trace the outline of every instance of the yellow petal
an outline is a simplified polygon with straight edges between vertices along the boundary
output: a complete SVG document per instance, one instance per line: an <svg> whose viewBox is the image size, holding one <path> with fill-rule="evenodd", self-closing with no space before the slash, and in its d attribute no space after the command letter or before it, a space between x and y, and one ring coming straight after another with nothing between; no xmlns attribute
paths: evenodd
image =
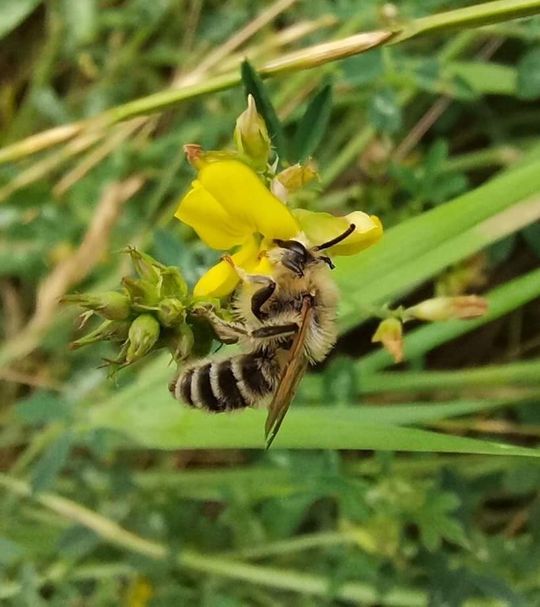
<svg viewBox="0 0 540 607"><path fill-rule="evenodd" d="M344 217L337 217L328 213L308 211L303 209L295 209L294 214L312 246L319 245L329 241L343 233L351 224L355 224L355 231L340 243L327 250L330 255L353 255L377 242L382 234L382 224L378 218L359 211L354 212Z"/></svg>
<svg viewBox="0 0 540 607"><path fill-rule="evenodd" d="M195 286L193 292L196 297L212 297L221 298L230 294L236 287L239 281L238 275L232 266L228 263L224 261L220 261L206 272L199 280ZM250 271L259 262L258 257L259 247L256 239L252 237L240 248L238 252L232 255L232 259L236 265Z"/></svg>
<svg viewBox="0 0 540 607"><path fill-rule="evenodd" d="M347 214L346 218L349 224L355 224L355 231L342 242L329 249L329 255L353 255L369 247L374 244L382 237L383 231L383 227L379 218L374 215L369 215L359 211Z"/></svg>
<svg viewBox="0 0 540 607"><path fill-rule="evenodd" d="M206 272L195 285L193 293L195 297L212 297L221 298L226 296L234 290L239 281L238 275L230 265L224 261L220 261Z"/></svg>
<svg viewBox="0 0 540 607"><path fill-rule="evenodd" d="M225 250L242 243L251 233L249 226L244 225L235 220L223 207L203 186L199 181L195 179L189 192L183 198L175 214L178 219L193 228L197 234L209 247L220 250Z"/></svg>
<svg viewBox="0 0 540 607"><path fill-rule="evenodd" d="M252 234L258 232L269 238L290 238L298 234L299 228L295 219L287 207L267 189L254 171L240 161L230 159L211 163L202 167L198 176L198 180L207 192L221 205L223 209L232 219L238 230L244 230Z"/></svg>
<svg viewBox="0 0 540 607"><path fill-rule="evenodd" d="M253 274L264 275L272 275L274 270L274 266L266 256L262 256L258 261L256 265L250 270Z"/></svg>

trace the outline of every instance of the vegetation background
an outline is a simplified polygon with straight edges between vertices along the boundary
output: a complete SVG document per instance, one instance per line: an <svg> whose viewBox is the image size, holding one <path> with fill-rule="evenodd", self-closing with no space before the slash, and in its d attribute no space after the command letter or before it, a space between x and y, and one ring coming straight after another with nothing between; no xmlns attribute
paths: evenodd
<svg viewBox="0 0 540 607"><path fill-rule="evenodd" d="M533 457L539 433L540 349L540 17L540 2L520 0L484 3L407 0L392 5L373 0L250 1L246 0L3 0L0 6L0 321L0 603L8 605L202 605L231 607L241 605L531 606L540 604L540 471ZM336 275L343 291L340 343L326 365L307 376L274 448L262 451L264 412L217 418L185 411L168 397L167 382L174 371L165 353L108 378L99 361L115 352L105 345L70 352L67 344L78 335L74 310L60 308L57 300L68 291L114 289L129 268L119 250L132 243L167 263L179 265L191 283L216 259L172 213L194 174L183 158L182 144L196 142L211 150L230 146L233 123L246 104L238 67L245 56L268 76L267 88L293 149L314 151L322 182L295 202L310 208L344 213L358 208L380 215L388 231L379 246L352 259L340 259ZM383 303L416 302L435 293L486 293L491 311L476 321L451 321L409 328L405 343L407 363L394 368L388 355L369 344L377 321L369 318ZM371 50L345 58L343 44L282 60L288 53L370 30L394 31L394 37ZM301 120L309 101L322 89L315 119Z"/></svg>

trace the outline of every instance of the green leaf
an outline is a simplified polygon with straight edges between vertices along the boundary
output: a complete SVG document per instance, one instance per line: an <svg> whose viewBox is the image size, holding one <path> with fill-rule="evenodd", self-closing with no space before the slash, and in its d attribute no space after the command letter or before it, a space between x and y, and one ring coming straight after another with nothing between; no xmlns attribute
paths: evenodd
<svg viewBox="0 0 540 607"><path fill-rule="evenodd" d="M15 409L15 414L18 419L24 423L38 425L58 420L67 421L71 415L70 407L66 400L57 394L38 391L28 398L16 404Z"/></svg>
<svg viewBox="0 0 540 607"><path fill-rule="evenodd" d="M108 401L90 409L82 430L105 428L117 431L146 447L165 449L190 448L264 448L263 432L266 410L247 410L238 415L211 415L182 406L170 397L163 368L163 357L139 376L139 381L124 392L111 397ZM277 448L367 449L475 453L540 456L540 451L456 436L450 436L413 428L402 427L397 425L438 418L443 412L440 405L425 407L415 404L403 407L292 407L276 440ZM479 404L470 402L449 405L457 415L473 410Z"/></svg>
<svg viewBox="0 0 540 607"><path fill-rule="evenodd" d="M487 249L490 265L495 266L508 260L515 249L516 241L516 234L511 234L511 235L496 242Z"/></svg>
<svg viewBox="0 0 540 607"><path fill-rule="evenodd" d="M526 100L533 100L540 97L540 48L535 48L524 55L518 63L517 84L518 96Z"/></svg>
<svg viewBox="0 0 540 607"><path fill-rule="evenodd" d="M332 88L331 84L327 84L311 99L302 118L299 123L295 135L293 144L294 154L290 162L300 162L310 157L317 148L326 133L331 112L332 102Z"/></svg>
<svg viewBox="0 0 540 607"><path fill-rule="evenodd" d="M66 29L66 36L69 44L74 47L78 47L91 42L94 38L97 30L98 10L96 4L96 0L78 0L74 2L71 0L62 0L61 5L62 14L65 21Z"/></svg>
<svg viewBox="0 0 540 607"><path fill-rule="evenodd" d="M415 62L412 72L415 82L418 87L429 92L439 92L440 70L441 67L439 59L435 57L425 57ZM408 70L407 62L405 61L402 69L409 71Z"/></svg>
<svg viewBox="0 0 540 607"><path fill-rule="evenodd" d="M365 86L371 84L384 74L384 67L381 50L379 49L374 49L367 53L364 53L347 58L341 62L340 67L343 73L344 80L351 86L358 87Z"/></svg>
<svg viewBox="0 0 540 607"><path fill-rule="evenodd" d="M3 0L0 12L0 39L4 37L14 29L40 5L42 0Z"/></svg>
<svg viewBox="0 0 540 607"><path fill-rule="evenodd" d="M439 492L431 491L425 496L425 501L421 506L416 513L416 518L419 528L422 542L428 550L433 552L439 548L443 539L447 539L456 543L463 545L467 543L464 531L460 524L450 516L450 513L456 510L459 505L459 500L454 494L446 492Z"/></svg>
<svg viewBox="0 0 540 607"><path fill-rule="evenodd" d="M258 112L264 119L273 144L281 160L288 158L285 139L282 126L263 82L261 78L256 71L246 59L242 64L241 69L241 73L246 95L250 94L254 97Z"/></svg>
<svg viewBox="0 0 540 607"><path fill-rule="evenodd" d="M7 566L13 565L17 561L21 559L24 554L24 550L20 545L13 541L7 538L0 536L0 565Z"/></svg>
<svg viewBox="0 0 540 607"><path fill-rule="evenodd" d="M470 97L470 88L478 94L501 95L505 95L512 96L516 94L517 86L517 73L516 69L510 66L488 62L472 61L464 62L457 61L455 62L449 62L443 69L443 77L455 83L457 82L466 83L469 89L469 99Z"/></svg>
<svg viewBox="0 0 540 607"><path fill-rule="evenodd" d="M527 243L529 247L535 254L540 259L540 224L538 223L536 224L532 224L522 230L521 234Z"/></svg>
<svg viewBox="0 0 540 607"><path fill-rule="evenodd" d="M33 491L37 493L45 490L52 486L57 477L67 460L74 438L73 433L69 431L63 434L49 446L32 470L32 474L31 483Z"/></svg>
<svg viewBox="0 0 540 607"><path fill-rule="evenodd" d="M400 129L402 122L402 117L401 108L399 104L397 96L393 89L385 88L376 93L372 98L368 110L368 117L370 122L377 131L390 134L396 133Z"/></svg>
<svg viewBox="0 0 540 607"><path fill-rule="evenodd" d="M352 359L344 357L337 357L331 361L323 375L321 390L317 394L316 399L323 402L334 403L349 403L354 401L358 393L357 376L355 369L355 365Z"/></svg>

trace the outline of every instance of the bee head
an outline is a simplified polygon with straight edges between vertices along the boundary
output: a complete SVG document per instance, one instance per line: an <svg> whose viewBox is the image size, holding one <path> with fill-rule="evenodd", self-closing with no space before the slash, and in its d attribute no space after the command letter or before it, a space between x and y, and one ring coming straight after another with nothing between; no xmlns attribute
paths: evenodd
<svg viewBox="0 0 540 607"><path fill-rule="evenodd" d="M307 247L299 240L287 240L275 239L274 242L281 250L279 253L279 262L294 274L299 277L303 277L307 266L315 262L315 257Z"/></svg>
<svg viewBox="0 0 540 607"><path fill-rule="evenodd" d="M275 239L274 242L279 248L284 250L281 254L279 261L285 267L299 277L303 277L306 267L312 264L318 264L325 263L331 270L335 267L330 258L326 255L319 253L322 251L337 244L349 236L355 229L355 225L351 224L346 231L335 238L329 241L308 249L300 240L287 240Z"/></svg>

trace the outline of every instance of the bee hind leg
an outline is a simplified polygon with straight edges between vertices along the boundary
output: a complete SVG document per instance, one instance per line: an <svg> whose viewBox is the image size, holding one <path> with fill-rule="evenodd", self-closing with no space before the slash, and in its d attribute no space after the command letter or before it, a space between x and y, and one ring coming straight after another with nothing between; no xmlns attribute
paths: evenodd
<svg viewBox="0 0 540 607"><path fill-rule="evenodd" d="M227 321L221 318L211 309L201 307L196 310L196 315L205 318L211 325L218 339L225 344L234 344L238 342L240 337L247 335L247 331L241 322Z"/></svg>
<svg viewBox="0 0 540 607"><path fill-rule="evenodd" d="M250 333L250 337L261 338L283 337L296 334L300 328L297 323L291 322L293 323L289 323L281 325L275 325L265 326L254 330Z"/></svg>

